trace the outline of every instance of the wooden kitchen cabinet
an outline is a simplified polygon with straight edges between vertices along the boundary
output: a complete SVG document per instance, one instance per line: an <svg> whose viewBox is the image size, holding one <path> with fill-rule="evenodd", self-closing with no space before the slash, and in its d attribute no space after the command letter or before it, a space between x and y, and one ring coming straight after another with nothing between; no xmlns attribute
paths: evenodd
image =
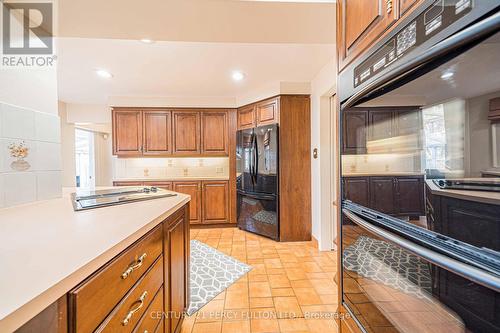
<svg viewBox="0 0 500 333"><path fill-rule="evenodd" d="M362 205L369 208L370 202L370 190L369 186L370 186L368 177L344 177L343 180L344 194L344 198L350 200L355 203Z"/></svg>
<svg viewBox="0 0 500 333"><path fill-rule="evenodd" d="M397 203L397 214L400 215L417 216L421 215L424 210L424 181L422 177L395 177L395 191Z"/></svg>
<svg viewBox="0 0 500 333"><path fill-rule="evenodd" d="M155 181L150 182L148 181L143 182L144 186L150 186L159 188L167 190L172 190L172 182L168 181L163 181L159 182Z"/></svg>
<svg viewBox="0 0 500 333"><path fill-rule="evenodd" d="M210 110L200 109L173 110L156 108L114 108L112 112L113 130L113 154L119 157L162 156L228 156L230 139L229 119L230 109L214 109Z"/></svg>
<svg viewBox="0 0 500 333"><path fill-rule="evenodd" d="M143 137L142 112L139 110L113 110L112 114L113 130L113 155L130 156L137 156L142 154L143 144Z"/></svg>
<svg viewBox="0 0 500 333"><path fill-rule="evenodd" d="M201 223L201 202L202 198L201 193L201 181L177 181L173 183L173 191L182 193L187 194L191 196L190 209L190 224L196 224Z"/></svg>
<svg viewBox="0 0 500 333"><path fill-rule="evenodd" d="M161 155L170 154L172 151L171 139L172 141L171 128L171 111L166 111L155 110L153 111L143 111L143 130L144 142L143 155Z"/></svg>
<svg viewBox="0 0 500 333"><path fill-rule="evenodd" d="M173 123L173 153L177 155L195 155L200 153L200 112L196 111L175 111L172 113Z"/></svg>
<svg viewBox="0 0 500 333"><path fill-rule="evenodd" d="M201 112L201 154L206 155L223 156L228 155L228 143L229 139L228 128L228 111L219 112L211 111Z"/></svg>
<svg viewBox="0 0 500 333"><path fill-rule="evenodd" d="M366 153L366 148L367 134L369 119L369 115L368 111L364 110L350 110L343 113L343 147L343 154L359 154Z"/></svg>
<svg viewBox="0 0 500 333"><path fill-rule="evenodd" d="M280 101L281 97L278 96L245 106L238 109L238 130L245 129L272 124L279 123L279 117Z"/></svg>
<svg viewBox="0 0 500 333"><path fill-rule="evenodd" d="M394 112L390 111L379 111L375 112L369 112L369 131L368 140L378 140L390 138L394 135L395 126L393 118L394 118Z"/></svg>
<svg viewBox="0 0 500 333"><path fill-rule="evenodd" d="M386 214L393 214L397 211L395 199L394 187L394 183L395 179L391 177L370 177L370 208Z"/></svg>
<svg viewBox="0 0 500 333"><path fill-rule="evenodd" d="M500 121L500 98L494 98L489 101L489 110L488 119L493 122L497 122Z"/></svg>
<svg viewBox="0 0 500 333"><path fill-rule="evenodd" d="M408 10L418 3L424 1L422 0L399 0L399 10L400 16L404 15Z"/></svg>
<svg viewBox="0 0 500 333"><path fill-rule="evenodd" d="M399 17L399 0L373 0L369 1L363 0L340 0L337 2L338 20L337 24L338 34L338 43L340 68L344 67L365 50L374 43L377 38L396 22Z"/></svg>
<svg viewBox="0 0 500 333"><path fill-rule="evenodd" d="M237 127L240 131L240 129L245 129L252 128L256 126L256 122L255 105L250 105L239 108L237 112Z"/></svg>
<svg viewBox="0 0 500 333"><path fill-rule="evenodd" d="M401 216L408 216L415 218L425 215L424 208L424 180L423 176L389 176L343 176L343 198L366 207L371 208L390 215Z"/></svg>
<svg viewBox="0 0 500 333"><path fill-rule="evenodd" d="M189 253L189 223L188 212L186 208L186 212L180 212L169 219L168 223L164 223L164 236L165 244L164 249L165 267L166 295L168 295L165 300L165 308L168 314L165 324L167 332L179 332L181 320L184 311L188 309L189 291L189 261L185 260Z"/></svg>
<svg viewBox="0 0 500 333"><path fill-rule="evenodd" d="M229 223L229 190L227 181L202 181L202 223L206 224L215 223Z"/></svg>
<svg viewBox="0 0 500 333"><path fill-rule="evenodd" d="M278 110L279 106L278 99L274 97L274 99L267 100L256 104L256 110L257 126L262 126L271 124L278 123L279 112Z"/></svg>

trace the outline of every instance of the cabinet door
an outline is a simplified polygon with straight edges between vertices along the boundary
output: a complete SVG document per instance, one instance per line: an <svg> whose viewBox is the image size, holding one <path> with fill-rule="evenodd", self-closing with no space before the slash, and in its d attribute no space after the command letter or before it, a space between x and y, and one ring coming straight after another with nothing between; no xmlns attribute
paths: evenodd
<svg viewBox="0 0 500 333"><path fill-rule="evenodd" d="M389 138L396 134L394 132L393 111L369 111L369 140L377 140Z"/></svg>
<svg viewBox="0 0 500 333"><path fill-rule="evenodd" d="M175 111L172 113L173 121L173 153L177 155L194 155L200 153L200 112L196 111L191 112L187 111Z"/></svg>
<svg viewBox="0 0 500 333"><path fill-rule="evenodd" d="M271 124L278 123L278 118L279 114L278 107L279 107L278 98L258 103L256 106L257 126L259 126Z"/></svg>
<svg viewBox="0 0 500 333"><path fill-rule="evenodd" d="M172 182L164 181L166 182L144 182L144 185L147 186L151 186L159 188L168 190L172 190Z"/></svg>
<svg viewBox="0 0 500 333"><path fill-rule="evenodd" d="M399 0L400 12L400 16L404 15L408 9L410 9L412 6L421 1L422 0Z"/></svg>
<svg viewBox="0 0 500 333"><path fill-rule="evenodd" d="M365 153L366 151L367 130L368 122L368 111L347 111L344 113L343 130L343 153L348 154Z"/></svg>
<svg viewBox="0 0 500 333"><path fill-rule="evenodd" d="M202 188L202 223L229 223L229 196L228 181L203 181Z"/></svg>
<svg viewBox="0 0 500 333"><path fill-rule="evenodd" d="M386 214L392 214L396 213L396 205L394 201L394 177L370 177L370 208Z"/></svg>
<svg viewBox="0 0 500 333"><path fill-rule="evenodd" d="M167 328L166 332L175 332L180 322L181 317L186 307L187 302L185 290L187 281L186 277L188 273L185 259L188 255L186 246L185 245L187 228L184 214L176 214L173 218L164 222L165 237L164 252L166 271L165 282L167 286L165 308L168 315L166 324Z"/></svg>
<svg viewBox="0 0 500 333"><path fill-rule="evenodd" d="M137 156L142 154L143 137L142 114L141 110L113 110L112 116L113 128L113 154L121 156Z"/></svg>
<svg viewBox="0 0 500 333"><path fill-rule="evenodd" d="M203 112L201 115L201 153L205 155L209 155L224 156L228 155L228 113L224 111L222 112Z"/></svg>
<svg viewBox="0 0 500 333"><path fill-rule="evenodd" d="M341 67L343 67L375 42L377 38L395 22L398 18L398 9L394 6L399 6L398 0L373 0L369 1L363 0L339 0L338 8L339 10L339 27Z"/></svg>
<svg viewBox="0 0 500 333"><path fill-rule="evenodd" d="M422 127L421 110L415 110L400 112L395 113L395 119L397 130L397 135L402 135L417 134Z"/></svg>
<svg viewBox="0 0 500 333"><path fill-rule="evenodd" d="M343 177L344 193L344 198L350 200L355 203L359 204L368 208L370 203L370 198L369 177Z"/></svg>
<svg viewBox="0 0 500 333"><path fill-rule="evenodd" d="M424 195L423 193L424 189L423 178L418 177L396 177L395 180L396 189L397 207L398 205L397 213L402 215L419 216L424 215Z"/></svg>
<svg viewBox="0 0 500 333"><path fill-rule="evenodd" d="M252 128L256 126L255 106L253 105L249 105L251 106L246 106L239 109L238 109L237 113L238 121L238 129L243 129Z"/></svg>
<svg viewBox="0 0 500 333"><path fill-rule="evenodd" d="M172 153L171 144L172 137L171 128L171 111L143 111L144 135L144 148L143 155L163 155Z"/></svg>
<svg viewBox="0 0 500 333"><path fill-rule="evenodd" d="M187 194L191 196L190 207L190 223L194 224L201 223L201 183L197 181L185 181L181 182L173 182L173 191Z"/></svg>

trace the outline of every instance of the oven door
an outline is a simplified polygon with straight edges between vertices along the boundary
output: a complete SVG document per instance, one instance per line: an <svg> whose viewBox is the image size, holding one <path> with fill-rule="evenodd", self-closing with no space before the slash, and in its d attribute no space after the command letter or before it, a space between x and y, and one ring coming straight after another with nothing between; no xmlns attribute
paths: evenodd
<svg viewBox="0 0 500 333"><path fill-rule="evenodd" d="M402 56L383 69L377 52L364 63L354 63L350 70L353 90L351 95L341 99L341 138L342 216L341 221L342 303L366 332L500 332L500 191L492 191L492 184L499 179L482 178L484 171L494 169L495 153L500 145L491 131L500 118L491 108L500 97L500 13L495 6L493 12L425 50L421 48L427 35L432 36L434 30L428 30L426 11L401 30L409 33L391 36L401 47ZM462 8L451 4L467 4L471 14L474 8L491 2L435 1L443 6L443 11L432 11L442 26L452 26L446 19L447 15L457 15ZM450 181L479 183L479 179L489 188L441 188L437 184ZM355 76L360 71L367 74L365 81ZM416 37L415 44L404 39ZM341 73L340 80L345 81L346 75ZM409 34L415 27L415 35Z"/></svg>
<svg viewBox="0 0 500 333"><path fill-rule="evenodd" d="M382 222L385 218L391 220L390 216L375 213L359 205L347 203L343 209L346 220L342 227L342 250L343 298L344 304L364 329L369 332L500 332L500 277L494 265L500 263L500 257L479 249L465 247L467 251L456 253L451 253L446 243L454 240L444 240L439 244L439 237L432 233L424 236L424 230L417 230L416 237L412 242L409 230L398 230L397 223L406 228L406 222L393 219L396 226L389 232ZM479 266L472 258L470 263L459 259L462 255L484 259ZM434 236L435 246L430 246L425 242L433 243Z"/></svg>

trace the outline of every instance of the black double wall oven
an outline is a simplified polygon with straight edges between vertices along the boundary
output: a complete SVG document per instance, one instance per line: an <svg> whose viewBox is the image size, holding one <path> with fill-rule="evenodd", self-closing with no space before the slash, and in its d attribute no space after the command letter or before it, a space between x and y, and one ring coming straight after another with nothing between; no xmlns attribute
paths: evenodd
<svg viewBox="0 0 500 333"><path fill-rule="evenodd" d="M498 165L500 138L495 132L500 120L490 113L491 107L500 96L500 2L487 0L434 0L425 2L379 43L340 73L338 86L341 118L341 175L342 183L341 240L341 273L342 303L364 332L500 332L500 182Z"/></svg>

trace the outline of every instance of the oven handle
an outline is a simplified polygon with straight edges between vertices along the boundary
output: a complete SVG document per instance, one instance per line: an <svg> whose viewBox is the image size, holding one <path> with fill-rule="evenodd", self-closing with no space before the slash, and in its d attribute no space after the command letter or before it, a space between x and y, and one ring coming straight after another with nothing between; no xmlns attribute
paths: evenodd
<svg viewBox="0 0 500 333"><path fill-rule="evenodd" d="M380 89L389 84L401 78L419 68L433 59L444 55L450 51L459 47L464 46L489 34L494 32L500 28L500 11L487 18L463 30L440 42L431 47L424 53L388 72L353 95L343 104L342 102L341 111L351 107L370 93Z"/></svg>
<svg viewBox="0 0 500 333"><path fill-rule="evenodd" d="M346 208L343 208L342 211L347 217L360 226L368 231L405 249L421 257L434 264L474 282L497 292L500 292L500 277L489 273L475 267L466 264L436 252L414 243L374 225L358 216L353 212Z"/></svg>

